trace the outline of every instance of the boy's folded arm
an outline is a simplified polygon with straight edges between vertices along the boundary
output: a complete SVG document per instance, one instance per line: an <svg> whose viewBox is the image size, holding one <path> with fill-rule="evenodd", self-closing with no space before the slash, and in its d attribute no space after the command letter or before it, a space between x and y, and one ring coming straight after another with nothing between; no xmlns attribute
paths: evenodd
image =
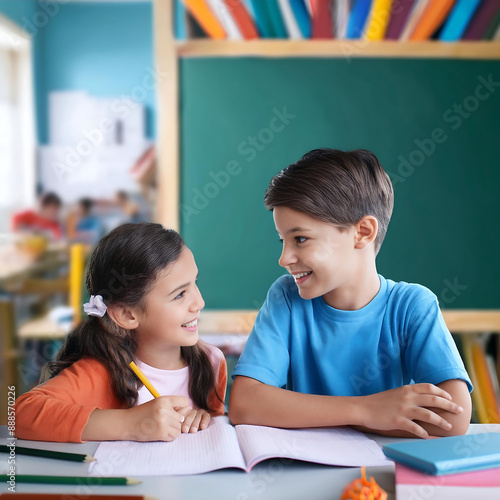
<svg viewBox="0 0 500 500"><path fill-rule="evenodd" d="M249 424L288 428L320 427L331 426L354 425L362 423L360 412L360 397L327 396L299 393L265 384L255 379L243 376L236 376L231 390L229 408L229 418L233 424Z"/></svg>
<svg viewBox="0 0 500 500"><path fill-rule="evenodd" d="M237 376L231 391L229 417L233 424L250 424L289 428L351 425L359 429L382 434L398 436L426 437L430 434L441 435L464 432L464 422L468 415L467 399L461 392L460 385L448 382L443 389L431 384L414 384L367 396L323 396L298 393L264 384L248 377ZM444 388L456 391L452 397ZM464 402L464 411L460 412L458 406ZM450 419L453 427L449 430L446 424Z"/></svg>

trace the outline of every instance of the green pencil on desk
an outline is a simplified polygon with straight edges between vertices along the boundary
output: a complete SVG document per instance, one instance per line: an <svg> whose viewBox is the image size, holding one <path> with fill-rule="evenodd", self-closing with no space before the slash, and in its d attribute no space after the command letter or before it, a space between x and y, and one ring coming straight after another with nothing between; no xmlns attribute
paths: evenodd
<svg viewBox="0 0 500 500"><path fill-rule="evenodd" d="M108 485L130 485L139 484L142 482L135 479L124 477L110 477L88 476L75 477L69 476L57 476L35 475L22 475L16 474L15 476L5 475L0 475L0 482L4 483L8 481L15 480L16 483L27 483L50 484L81 485L99 486Z"/></svg>
<svg viewBox="0 0 500 500"><path fill-rule="evenodd" d="M65 460L80 462L91 462L96 459L89 455L56 451L42 449L23 447L18 446L12 447L5 445L0 445L0 452L9 453L13 450L16 454L33 456Z"/></svg>

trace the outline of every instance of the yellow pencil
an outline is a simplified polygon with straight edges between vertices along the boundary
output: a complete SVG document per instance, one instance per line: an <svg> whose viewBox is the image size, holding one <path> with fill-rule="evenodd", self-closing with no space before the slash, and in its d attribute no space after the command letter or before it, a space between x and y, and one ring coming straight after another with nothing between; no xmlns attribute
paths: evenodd
<svg viewBox="0 0 500 500"><path fill-rule="evenodd" d="M145 386L155 398L159 398L161 396L151 383L145 376L136 364L133 361L129 363L130 367Z"/></svg>

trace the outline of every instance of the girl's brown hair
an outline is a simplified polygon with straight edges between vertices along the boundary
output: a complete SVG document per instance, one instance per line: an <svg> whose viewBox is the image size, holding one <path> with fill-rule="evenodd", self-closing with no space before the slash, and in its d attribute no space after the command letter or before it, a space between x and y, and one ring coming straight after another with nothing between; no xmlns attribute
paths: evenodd
<svg viewBox="0 0 500 500"><path fill-rule="evenodd" d="M313 150L305 154L301 159L285 168L272 179L265 193L264 201L267 209L272 210L278 206L284 206L299 211L319 220L333 224L341 229L351 227L366 215L373 215L378 220L378 232L375 244L375 252L379 250L385 237L393 209L394 195L390 179L374 154L366 150L343 151L324 148Z"/></svg>
<svg viewBox="0 0 500 500"><path fill-rule="evenodd" d="M176 231L163 228L160 224L147 223L121 225L100 241L90 258L86 275L86 286L89 294L102 296L106 305L113 303L145 310L145 297L152 288L159 273L178 259L185 245L181 237ZM128 366L136 350L135 330L126 330L120 327L106 314L102 318L90 316L79 324L69 335L58 354L56 361L50 363L49 367L52 377L83 357L94 358L103 364L108 370L115 395L124 406L130 407L136 404L138 396L138 388L142 386ZM199 407L211 412L208 400L213 390L219 399L216 389L215 378L209 357L198 342L195 346L181 347L181 354L189 368L189 393L192 400Z"/></svg>

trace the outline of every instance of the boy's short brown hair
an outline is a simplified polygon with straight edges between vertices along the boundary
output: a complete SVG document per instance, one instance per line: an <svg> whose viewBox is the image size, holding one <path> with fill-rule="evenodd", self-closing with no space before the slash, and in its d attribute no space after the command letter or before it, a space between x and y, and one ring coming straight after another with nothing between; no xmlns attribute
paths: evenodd
<svg viewBox="0 0 500 500"><path fill-rule="evenodd" d="M272 210L278 206L284 206L299 211L319 220L333 224L341 229L346 229L357 223L363 216L370 215L378 220L378 232L375 242L375 251L378 252L385 237L393 209L394 195L390 179L374 154L366 150L343 151L324 148L313 150L305 154L301 159L285 168L272 179L265 193L264 201L267 209Z"/></svg>

